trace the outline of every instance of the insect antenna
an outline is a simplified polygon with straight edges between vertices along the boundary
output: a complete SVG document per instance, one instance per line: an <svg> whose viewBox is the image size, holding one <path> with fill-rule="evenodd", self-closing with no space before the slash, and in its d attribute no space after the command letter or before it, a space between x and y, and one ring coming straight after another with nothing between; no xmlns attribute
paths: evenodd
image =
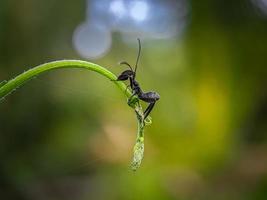
<svg viewBox="0 0 267 200"><path fill-rule="evenodd" d="M133 70L130 64L124 61L123 61L118 64L120 65L124 65L128 66L131 70L132 72Z"/></svg>
<svg viewBox="0 0 267 200"><path fill-rule="evenodd" d="M139 47L138 52L138 54L135 66L134 75L135 76L137 68L138 63L139 61L141 50L141 42L139 38L137 38Z"/></svg>

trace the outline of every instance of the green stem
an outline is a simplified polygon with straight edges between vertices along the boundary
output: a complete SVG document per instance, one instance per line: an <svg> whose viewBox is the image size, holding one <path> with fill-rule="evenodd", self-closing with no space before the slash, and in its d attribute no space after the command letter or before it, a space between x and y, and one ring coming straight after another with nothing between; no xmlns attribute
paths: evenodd
<svg viewBox="0 0 267 200"><path fill-rule="evenodd" d="M1 82L0 87L0 101L6 96L16 89L17 88L25 84L26 82L43 73L49 71L62 68L83 68L89 70L94 71L104 76L113 81L114 85L115 83L123 93L128 97L130 97L131 93L127 90L126 92L126 86L125 84L121 82L115 81L117 78L113 73L103 67L100 66L93 63L88 62L79 60L63 60L59 61L56 61L43 64L28 70L12 79L6 82L5 81Z"/></svg>
<svg viewBox="0 0 267 200"><path fill-rule="evenodd" d="M143 111L141 105L140 106L138 102L137 104L139 105L135 107L136 118L137 116L138 129L136 141L133 152L133 157L131 165L132 170L135 171L140 167L142 160L144 156L144 129L146 124L144 118Z"/></svg>
<svg viewBox="0 0 267 200"><path fill-rule="evenodd" d="M9 94L30 80L39 75L48 71L64 68L81 68L89 70L94 71L106 77L119 87L120 90L129 98L132 94L127 88L125 84L119 81L114 81L118 78L114 74L105 68L100 66L93 63L88 62L79 60L60 60L62 61L57 61L46 63L30 69L12 79L8 81L4 81L0 82L0 102ZM135 109L136 114L137 118L138 129L136 143L134 147L134 154L132 164L132 169L135 170L140 166L143 158L144 150L144 127L148 124L144 119L142 108L139 102L138 98L134 97L128 103L128 105Z"/></svg>

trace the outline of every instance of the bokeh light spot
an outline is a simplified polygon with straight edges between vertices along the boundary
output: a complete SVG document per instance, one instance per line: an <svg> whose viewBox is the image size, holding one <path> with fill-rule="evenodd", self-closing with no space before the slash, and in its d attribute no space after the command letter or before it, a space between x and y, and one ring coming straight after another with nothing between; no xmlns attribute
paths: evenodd
<svg viewBox="0 0 267 200"><path fill-rule="evenodd" d="M267 15L267 0L252 0L252 2L263 14Z"/></svg>
<svg viewBox="0 0 267 200"><path fill-rule="evenodd" d="M142 21L146 19L147 18L148 10L148 4L146 2L142 1L135 1L137 2L133 2L131 7L130 12L131 17L137 21Z"/></svg>
<svg viewBox="0 0 267 200"><path fill-rule="evenodd" d="M125 6L122 0L117 0L110 3L110 8L109 8L111 12L115 14L116 16L120 17L124 16L126 11Z"/></svg>
<svg viewBox="0 0 267 200"><path fill-rule="evenodd" d="M98 26L100 25L89 23L91 24L85 23L84 23L77 27L77 28L74 33L73 38L74 47L82 57L86 58L95 59L100 57L104 55L109 49L111 45L111 34L109 30L103 26Z"/></svg>

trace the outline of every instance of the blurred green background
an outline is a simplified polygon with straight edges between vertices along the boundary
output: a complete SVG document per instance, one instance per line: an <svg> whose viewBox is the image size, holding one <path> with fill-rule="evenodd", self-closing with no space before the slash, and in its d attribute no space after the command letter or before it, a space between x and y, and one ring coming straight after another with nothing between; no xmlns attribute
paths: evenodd
<svg viewBox="0 0 267 200"><path fill-rule="evenodd" d="M196 1L188 1L190 12L186 28L180 37L169 40L154 40L150 42L143 41L143 49L138 71L138 80L145 91L152 90L158 91L161 97L152 113L153 123L145 132L145 157L141 167L136 173L129 169L137 126L134 112L127 105L124 95L106 79L97 74L81 70L60 70L48 73L36 78L5 99L0 105L0 199L43 200L132 199L231 200L267 199L267 27L267 16L249 0L210 0ZM75 29L85 18L86 1L40 0L0 0L0 80L9 79L29 68L45 62L60 59L81 59L72 46L72 36ZM114 33L111 50L107 55L93 62L105 66L118 75L123 69L117 66L118 61L126 60L133 64L136 57L137 45L132 47L123 43L119 34Z"/></svg>

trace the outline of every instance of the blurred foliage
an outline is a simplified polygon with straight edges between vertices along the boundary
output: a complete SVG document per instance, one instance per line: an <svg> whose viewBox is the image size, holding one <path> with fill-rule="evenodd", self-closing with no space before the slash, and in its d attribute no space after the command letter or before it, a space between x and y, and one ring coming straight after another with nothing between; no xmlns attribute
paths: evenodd
<svg viewBox="0 0 267 200"><path fill-rule="evenodd" d="M0 196L4 199L127 199L229 199L267 199L267 193L267 78L266 56L267 48L267 17L259 13L248 0L207 0L203 1L191 1L190 20L181 38L143 43L143 50L137 78L145 90L154 90L160 93L161 98L152 113L153 123L146 131L145 136L146 147L144 162L141 168L135 173L131 172L129 167L136 131L135 116L125 103L126 99L106 79L95 74L77 70L59 70L34 79L0 104ZM8 79L30 67L49 61L65 58L79 58L72 46L71 40L74 28L85 18L85 1L0 0L0 80ZM116 63L122 60L135 62L136 50L125 45L121 41L119 35L115 33L111 53L95 62L108 68L118 74L121 70Z"/></svg>

